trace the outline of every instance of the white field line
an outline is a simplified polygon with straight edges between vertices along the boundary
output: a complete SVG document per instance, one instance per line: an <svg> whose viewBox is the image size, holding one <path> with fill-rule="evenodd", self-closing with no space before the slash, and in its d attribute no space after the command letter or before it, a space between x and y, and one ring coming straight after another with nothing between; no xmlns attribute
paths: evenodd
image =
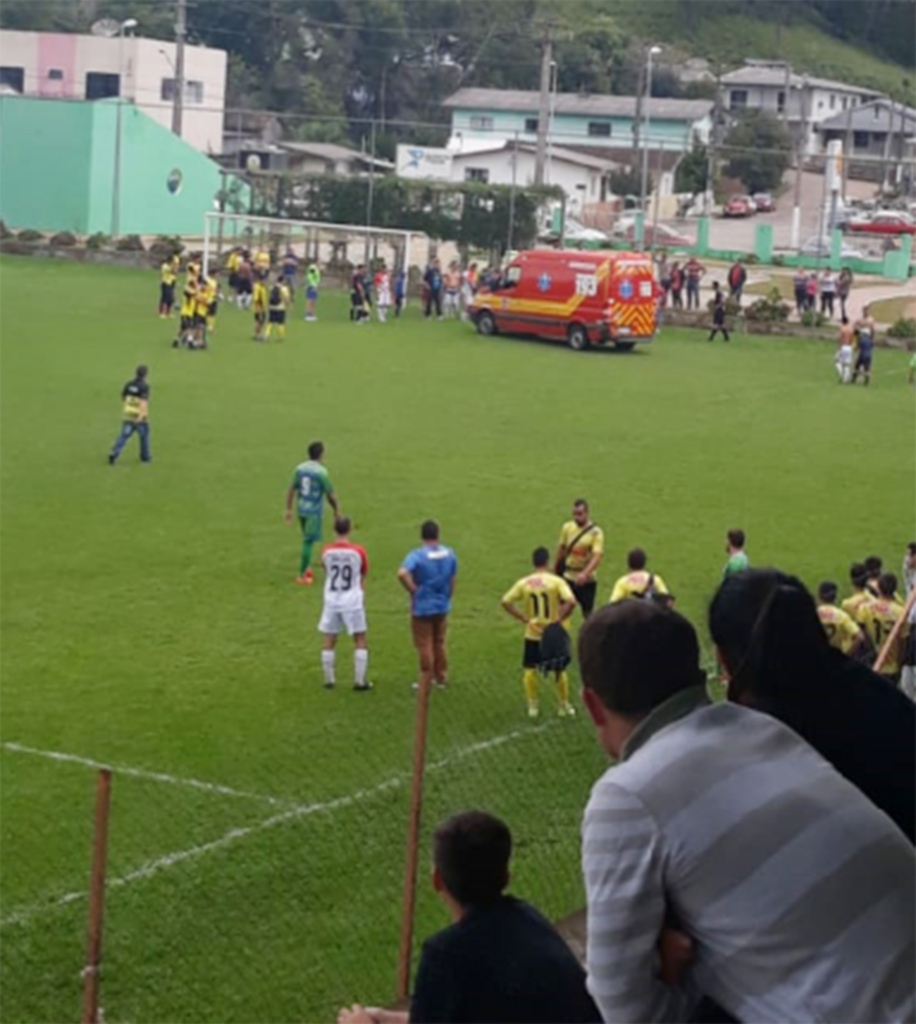
<svg viewBox="0 0 916 1024"><path fill-rule="evenodd" d="M107 880L106 889L113 890L150 877L174 866L224 848L251 835L291 821L322 812L340 810L402 786L408 781L408 776L399 774L379 784L333 800L300 805L272 816L254 825L231 829L214 841L166 854L127 873ZM435 762L426 765L425 772L439 771L465 758L500 746L520 738L538 734L559 723L553 721L533 728L519 729L469 745ZM34 918L87 898L88 892L75 891L63 895L52 902L25 908L0 918L0 927L31 923Z"/></svg>
<svg viewBox="0 0 916 1024"><path fill-rule="evenodd" d="M156 782L189 787L207 792L226 796L256 800L276 806L292 806L294 801L275 798L267 795L238 790L223 785L206 782L192 778L177 777L169 774L102 762L80 756L57 751L38 749L14 742L1 742L0 749L16 753L36 756L60 762L70 763L93 769L109 768L115 775L124 775Z"/></svg>

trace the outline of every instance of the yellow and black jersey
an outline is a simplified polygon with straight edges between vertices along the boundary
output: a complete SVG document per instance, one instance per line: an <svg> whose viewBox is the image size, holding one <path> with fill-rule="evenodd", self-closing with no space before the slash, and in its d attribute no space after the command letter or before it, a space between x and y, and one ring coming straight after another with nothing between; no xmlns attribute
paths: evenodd
<svg viewBox="0 0 916 1024"><path fill-rule="evenodd" d="M846 654L850 653L862 635L861 627L847 612L833 605L820 605L817 610L819 618L827 636L830 645Z"/></svg>
<svg viewBox="0 0 916 1024"><path fill-rule="evenodd" d="M575 598L571 589L564 579L546 570L533 573L517 581L502 599L504 604L518 605L520 610L527 618L525 633L525 640L539 640L545 628L550 624L559 620L560 608L563 603L575 603Z"/></svg>
<svg viewBox="0 0 916 1024"><path fill-rule="evenodd" d="M584 570L595 555L604 554L604 535L601 528L590 522L585 528L572 520L565 523L561 530L559 544L563 549L565 557L565 579L571 580Z"/></svg>

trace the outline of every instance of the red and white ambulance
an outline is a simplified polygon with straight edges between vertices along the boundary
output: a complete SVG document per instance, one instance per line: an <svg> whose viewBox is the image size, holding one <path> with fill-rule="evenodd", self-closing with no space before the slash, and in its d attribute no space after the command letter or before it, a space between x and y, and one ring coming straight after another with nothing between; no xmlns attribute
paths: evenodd
<svg viewBox="0 0 916 1024"><path fill-rule="evenodd" d="M582 350L592 346L607 346L629 351L638 343L650 342L656 331L660 290L654 279L651 257L645 253L602 251L587 252L543 249L520 252L505 266L499 285L491 289L481 288L468 306L468 313L482 335L501 333L536 336L567 342L573 349Z"/></svg>

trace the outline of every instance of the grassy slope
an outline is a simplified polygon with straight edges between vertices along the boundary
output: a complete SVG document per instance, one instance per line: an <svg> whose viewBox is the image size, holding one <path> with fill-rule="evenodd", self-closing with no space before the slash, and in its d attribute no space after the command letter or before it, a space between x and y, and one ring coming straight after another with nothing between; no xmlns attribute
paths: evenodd
<svg viewBox="0 0 916 1024"><path fill-rule="evenodd" d="M647 353L579 355L548 345L477 337L467 325L405 323L354 328L346 322L342 296L323 296L320 325L294 324L284 346L258 347L248 341L248 317L226 309L210 353L175 352L154 313L155 275L6 259L2 261L3 739L217 783L280 801L232 797L115 774L109 874L115 879L298 806L295 815L110 890L103 1001L109 1021L328 1019L335 1006L352 999L384 1000L392 993L411 731L413 662L395 570L424 516L437 515L462 564L452 629L453 689L433 697L425 826L451 810L478 804L506 815L517 835L515 887L557 916L581 903L576 828L587 790L603 764L583 718L529 731L518 678L519 632L498 609L498 596L525 568L532 547L553 542L573 496L586 493L609 538L601 590L608 588L630 546L641 543L698 626L721 565L724 528L743 525L755 563L777 562L807 579L840 578L852 557L878 550L893 567L913 532L912 395L904 383L905 353L879 352L872 389L836 387L829 348L790 340L742 339L710 346L696 333L667 334ZM3 916L41 909L24 924L3 925L4 1020L70 1020L78 1003L85 902L52 908L56 898L85 890L92 794L88 769L2 751ZM282 492L307 440L325 439L332 477L373 563L368 594L373 695L321 690L315 629L321 595L292 586L298 542L281 524ZM104 460L118 421L117 390L139 359L151 364L154 463L141 466L132 447L114 470ZM444 923L421 873L418 937ZM340 678L347 683L350 651L344 642Z"/></svg>

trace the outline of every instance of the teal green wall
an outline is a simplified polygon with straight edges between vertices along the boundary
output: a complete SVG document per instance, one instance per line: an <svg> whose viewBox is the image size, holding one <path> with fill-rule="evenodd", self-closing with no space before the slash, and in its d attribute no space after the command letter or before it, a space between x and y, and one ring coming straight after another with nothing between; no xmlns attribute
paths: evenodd
<svg viewBox="0 0 916 1024"><path fill-rule="evenodd" d="M93 110L93 104L50 100L39 101L15 96L0 96L0 216L9 228L16 230L28 228L45 231L68 230L78 234L87 234L89 221L88 200Z"/></svg>

